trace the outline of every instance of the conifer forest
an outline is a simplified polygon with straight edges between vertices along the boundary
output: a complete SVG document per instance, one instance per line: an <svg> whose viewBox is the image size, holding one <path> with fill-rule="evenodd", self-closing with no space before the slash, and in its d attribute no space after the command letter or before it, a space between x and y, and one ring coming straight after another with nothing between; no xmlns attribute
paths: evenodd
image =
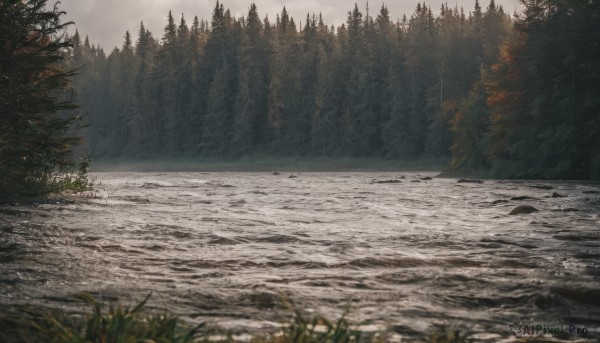
<svg viewBox="0 0 600 343"><path fill-rule="evenodd" d="M141 22L137 32L125 32L122 46L107 51L78 32L70 38L72 45L65 59L68 69L76 69L74 100L83 106L86 144L81 152L97 160L108 159L188 158L193 159L237 158L245 156L288 156L375 157L409 160L424 156L452 158L447 170L450 174L472 174L496 177L599 179L600 171L600 3L595 0L524 0L522 13L508 13L493 1L482 5L476 0L472 9L459 8L443 3L439 9L425 3L415 4L414 11L397 18L384 5L376 9L356 5L347 12L347 22L338 26L328 25L319 14L309 14L304 18L291 18L285 8L274 19L262 15L253 3L245 16L234 18L224 4L217 1L210 20L165 14L164 32L152 33Z"/></svg>
<svg viewBox="0 0 600 343"><path fill-rule="evenodd" d="M361 3L341 9L332 1L273 0L247 4L175 0L0 0L0 342L106 342L396 343L401 342L457 343L470 342L600 342L600 0L521 0L515 11L502 8L511 0L462 0L470 3L416 2L409 13L392 13L386 5ZM323 11L292 18L291 11L318 5ZM117 47L98 45L106 39L120 40ZM204 6L198 16L179 15Z"/></svg>

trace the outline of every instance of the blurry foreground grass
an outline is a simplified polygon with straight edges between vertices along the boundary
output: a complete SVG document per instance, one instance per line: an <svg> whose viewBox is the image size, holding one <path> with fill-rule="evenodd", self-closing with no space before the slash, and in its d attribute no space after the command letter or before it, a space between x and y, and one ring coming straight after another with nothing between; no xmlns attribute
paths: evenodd
<svg viewBox="0 0 600 343"><path fill-rule="evenodd" d="M149 296L134 307L118 305L109 306L108 311L89 294L80 294L75 297L88 303L93 308L90 314L69 314L62 311L45 308L25 306L0 314L0 342L11 342L88 343L132 343L136 342L151 343L172 342L176 343L195 342L235 342L234 336L215 329L208 329L201 324L195 328L174 316L164 313L153 312L145 308ZM284 325L281 334L264 337L255 336L249 342L256 343L284 343L288 342L307 343L338 343L381 342L385 341L383 336L379 335L362 337L361 332L351 328L344 317L333 323L321 317L306 318L296 309L293 318L288 325Z"/></svg>
<svg viewBox="0 0 600 343"><path fill-rule="evenodd" d="M103 311L103 306L88 294L79 294L77 297L89 303L92 308L92 312L84 315L78 314L69 314L61 311L34 307L21 307L14 309L7 313L0 314L0 342L65 342L123 343L136 342L174 342L179 343L192 342L197 330L189 328L175 317L167 314L151 313L144 308L149 296L133 308L120 305L110 306L107 311Z"/></svg>
<svg viewBox="0 0 600 343"><path fill-rule="evenodd" d="M236 336L218 329L208 328L202 324L194 327L172 315L149 310L145 306L149 296L134 307L119 305L110 305L107 310L90 295L83 293L75 297L88 303L92 309L90 313L68 313L64 311L39 307L25 306L0 311L0 342L13 343L45 342L52 343L139 343L237 342ZM294 309L290 320L283 325L280 333L263 337L254 336L243 341L251 343L381 343L390 341L390 332L362 332L355 326L351 326L344 316L335 322L330 321L322 317L304 317L300 310ZM431 343L452 343L473 342L468 337L468 332L463 332L453 327L442 326L420 341ZM522 340L522 342L543 342L535 340Z"/></svg>

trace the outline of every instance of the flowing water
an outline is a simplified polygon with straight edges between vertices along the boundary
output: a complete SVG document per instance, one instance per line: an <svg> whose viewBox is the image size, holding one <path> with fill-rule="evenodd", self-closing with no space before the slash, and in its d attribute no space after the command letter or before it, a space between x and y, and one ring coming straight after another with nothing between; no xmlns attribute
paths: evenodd
<svg viewBox="0 0 600 343"><path fill-rule="evenodd" d="M399 337L410 340L421 337L438 324L466 326L475 338L492 340L509 337L509 324L514 322L549 326L572 325L588 328L588 338L597 337L600 320L600 186L592 184L565 182L487 180L483 183L458 183L456 179L421 180L432 173L387 173L306 173L273 175L269 173L96 173L96 197L78 199L73 203L46 204L34 206L6 207L0 215L0 307L26 303L68 308L73 305L70 295L84 290L102 299L136 302L152 291L151 305L164 307L193 322L205 320L236 332L275 330L282 315L282 298L294 302L299 308L335 319L348 308L351 321L388 326ZM526 204L540 211L521 215L507 215L514 207Z"/></svg>

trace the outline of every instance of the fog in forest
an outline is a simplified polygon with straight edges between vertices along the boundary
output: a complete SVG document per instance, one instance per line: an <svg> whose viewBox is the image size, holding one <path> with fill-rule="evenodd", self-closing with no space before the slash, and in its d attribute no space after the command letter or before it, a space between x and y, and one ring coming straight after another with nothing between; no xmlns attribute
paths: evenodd
<svg viewBox="0 0 600 343"><path fill-rule="evenodd" d="M184 1L127 2L67 1L54 7L45 0L0 1L0 341L5 342L305 342L426 342L597 341L600 322L600 64L600 7L598 1L526 0L519 3L394 4L371 7L350 3L220 3L190 5ZM115 31L121 39L113 48Z"/></svg>

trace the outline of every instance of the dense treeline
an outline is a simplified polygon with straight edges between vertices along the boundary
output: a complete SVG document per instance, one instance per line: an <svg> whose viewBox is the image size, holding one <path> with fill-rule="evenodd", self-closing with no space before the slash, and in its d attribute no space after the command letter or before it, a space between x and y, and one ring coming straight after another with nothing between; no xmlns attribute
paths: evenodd
<svg viewBox="0 0 600 343"><path fill-rule="evenodd" d="M77 33L69 57L69 66L86 66L77 81L79 98L85 106L91 126L87 135L92 157L123 158L175 157L216 158L253 155L380 156L407 159L423 156L453 156L452 171L486 173L498 176L588 177L598 172L598 81L597 44L589 47L598 31L597 4L576 1L526 0L524 15L512 19L492 0L485 9L476 0L473 12L444 5L437 11L420 2L411 16L393 20L385 5L373 16L367 7L364 14L356 5L343 25L336 27L325 24L320 15L309 15L298 23L284 10L273 20L260 17L253 3L245 17L235 18L219 3L215 5L211 23L195 18L190 26L182 16L177 23L170 13L161 39L157 39L141 24L135 38L127 31L123 46L107 55Z"/></svg>
<svg viewBox="0 0 600 343"><path fill-rule="evenodd" d="M524 13L517 19L514 32L501 46L499 60L488 70L484 70L480 79L474 85L469 95L461 104L451 124L455 137L452 168L458 171L487 171L488 175L495 176L557 178L590 178L600 181L600 0L526 0Z"/></svg>
<svg viewBox="0 0 600 343"><path fill-rule="evenodd" d="M210 23L195 18L189 27L183 17L177 23L170 13L161 39L157 40L141 23L136 39L126 32L124 45L108 54L77 36L73 37L72 66L85 66L78 81L79 96L89 113L90 128L89 143L95 155L133 157L195 155L210 156L238 156L251 153L339 155L361 156L379 154L394 157L412 157L424 154L447 154L452 140L447 125L460 101L479 77L481 68L495 61L499 44L511 30L511 18L492 2L484 11L477 2L475 11L470 13L443 5L439 16L435 17L432 8L420 3L410 18L393 21L386 7L382 7L374 18L368 9L363 13L356 7L348 13L347 23L336 28L325 24L320 16L312 15L298 23L284 10L273 20L259 17L256 6L252 4L246 17L235 18L218 2Z"/></svg>

